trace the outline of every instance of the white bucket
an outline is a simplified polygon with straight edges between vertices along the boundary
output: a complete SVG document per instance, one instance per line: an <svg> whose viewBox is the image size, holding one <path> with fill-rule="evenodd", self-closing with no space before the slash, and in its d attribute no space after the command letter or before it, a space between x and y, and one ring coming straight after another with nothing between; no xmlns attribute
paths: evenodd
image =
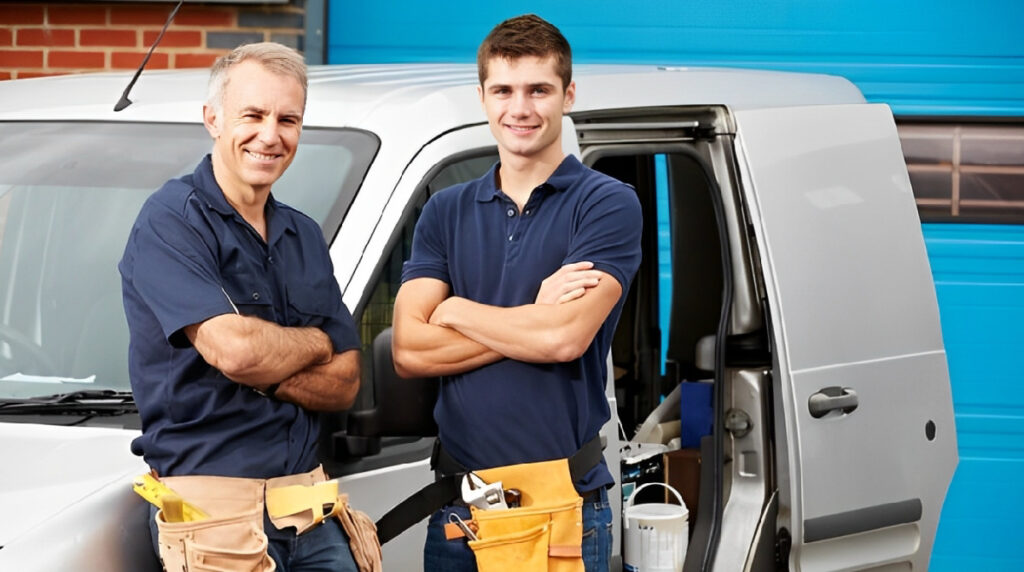
<svg viewBox="0 0 1024 572"><path fill-rule="evenodd" d="M646 483L635 490L630 496L624 509L623 527L624 531L624 569L628 572L677 572L682 570L688 542L688 510L678 492L671 486L661 483ZM661 486L673 492L680 505L662 503L632 504L640 490L653 485Z"/></svg>

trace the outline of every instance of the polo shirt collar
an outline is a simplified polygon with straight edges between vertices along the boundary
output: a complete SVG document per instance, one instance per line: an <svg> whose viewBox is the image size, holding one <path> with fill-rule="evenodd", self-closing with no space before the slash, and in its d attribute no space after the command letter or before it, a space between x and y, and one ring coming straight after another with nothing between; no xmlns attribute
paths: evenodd
<svg viewBox="0 0 1024 572"><path fill-rule="evenodd" d="M557 168L541 186L545 186L555 191L564 191L568 189L577 181L583 170L583 166L575 156L570 154L566 156ZM487 202L499 196L501 191L497 187L496 174L500 166L500 161L494 164L484 177L483 182L476 191L476 200L480 202Z"/></svg>
<svg viewBox="0 0 1024 572"><path fill-rule="evenodd" d="M239 215L226 199L222 190L216 181L213 171L211 154L207 154L196 168L193 177L194 186L210 208L225 216ZM279 204L271 193L268 197L266 210L268 219L268 243L272 243L286 230L295 234L296 230L289 217L273 216L280 211Z"/></svg>
<svg viewBox="0 0 1024 572"><path fill-rule="evenodd" d="M212 164L212 156L208 153L196 168L193 177L194 186L208 206L223 215L228 216L236 213L235 209L228 203L214 176Z"/></svg>

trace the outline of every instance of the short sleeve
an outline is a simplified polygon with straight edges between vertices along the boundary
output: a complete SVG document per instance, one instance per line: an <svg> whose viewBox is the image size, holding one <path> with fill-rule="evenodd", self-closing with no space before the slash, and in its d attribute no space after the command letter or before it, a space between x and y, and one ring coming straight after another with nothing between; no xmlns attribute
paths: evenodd
<svg viewBox="0 0 1024 572"><path fill-rule="evenodd" d="M337 310L326 324L323 329L330 338L332 342L335 354L361 347L361 342L352 316L346 305L342 302L339 302Z"/></svg>
<svg viewBox="0 0 1024 572"><path fill-rule="evenodd" d="M308 245L316 240L320 251L317 256L318 263L304 269L302 273L289 276L287 286L289 303L292 307L295 322L288 325L303 327L316 327L325 332L331 340L334 354L361 347L360 339L353 317L344 302L339 285L334 275L333 266L326 245L320 237L318 228L314 232L303 234L303 239Z"/></svg>
<svg viewBox="0 0 1024 572"><path fill-rule="evenodd" d="M213 252L200 232L181 215L158 203L149 202L132 231L126 250L126 259L130 259L130 274L125 277L158 321L163 333L170 343L177 347L188 347L188 342L181 330L186 326L201 322L214 316L234 312L232 304L222 287Z"/></svg>
<svg viewBox="0 0 1024 572"><path fill-rule="evenodd" d="M638 198L632 188L616 180L601 183L601 187L589 194L582 204L564 264L582 261L591 261L596 269L608 273L620 283L624 293L628 289L641 261L642 212Z"/></svg>
<svg viewBox="0 0 1024 572"><path fill-rule="evenodd" d="M439 193L430 198L424 206L423 211L415 227L411 254L409 260L403 264L402 282L425 277L434 278L449 284L451 283L447 260L445 213L443 212L445 193Z"/></svg>

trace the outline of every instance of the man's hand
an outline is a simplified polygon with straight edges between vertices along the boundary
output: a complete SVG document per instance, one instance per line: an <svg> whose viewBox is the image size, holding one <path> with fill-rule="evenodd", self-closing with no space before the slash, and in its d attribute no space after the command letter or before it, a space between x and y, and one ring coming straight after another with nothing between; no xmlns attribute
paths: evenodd
<svg viewBox="0 0 1024 572"><path fill-rule="evenodd" d="M594 264L588 260L564 265L554 273L543 280L535 300L534 304L559 304L571 301L584 295L587 289L597 286L602 275L600 271L592 270Z"/></svg>

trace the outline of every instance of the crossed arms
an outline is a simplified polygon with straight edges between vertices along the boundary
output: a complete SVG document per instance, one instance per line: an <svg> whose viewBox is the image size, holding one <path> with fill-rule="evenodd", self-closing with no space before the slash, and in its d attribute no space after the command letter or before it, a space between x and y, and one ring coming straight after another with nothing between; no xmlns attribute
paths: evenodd
<svg viewBox="0 0 1024 572"><path fill-rule="evenodd" d="M513 307L490 306L459 297L449 297L449 287L445 282L431 278L411 279L400 287L394 307L393 357L397 373L404 377L428 377L461 373L507 358L536 363L566 362L581 357L622 294L622 287L612 276L592 268L588 261L566 265L544 280L534 303Z"/></svg>
<svg viewBox="0 0 1024 572"><path fill-rule="evenodd" d="M223 314L186 327L183 331L204 360L234 382L262 390L276 383L281 383L275 394L276 399L291 402L311 411L337 411L351 407L359 388L360 376L360 350L354 349L335 354L331 340L321 329L310 327L285 327L256 317L233 314Z"/></svg>

